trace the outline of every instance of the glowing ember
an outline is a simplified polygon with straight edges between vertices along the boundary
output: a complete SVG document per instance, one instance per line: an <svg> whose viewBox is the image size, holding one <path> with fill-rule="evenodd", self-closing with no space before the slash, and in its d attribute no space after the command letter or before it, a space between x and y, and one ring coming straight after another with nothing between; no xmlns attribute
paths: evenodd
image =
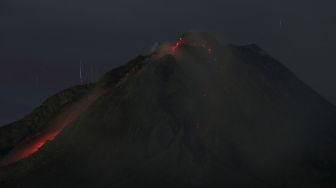
<svg viewBox="0 0 336 188"><path fill-rule="evenodd" d="M0 166L9 165L26 158L30 156L40 150L47 142L55 139L62 131L65 127L77 119L80 115L83 112L101 96L106 92L100 89L95 89L84 97L66 109L56 117L50 121L48 127L40 133L32 137L28 138L20 144L18 145L1 161Z"/></svg>
<svg viewBox="0 0 336 188"><path fill-rule="evenodd" d="M172 50L174 53L177 49L178 48L182 45L184 44L184 42L183 38L179 38L179 40L175 43L176 44L172 46Z"/></svg>
<svg viewBox="0 0 336 188"><path fill-rule="evenodd" d="M201 49L207 52L209 55L213 53L213 48L214 46L209 42L205 40L194 41L187 38L179 38L174 45L172 45L171 49L174 54L178 48L182 46L187 46L195 48Z"/></svg>
<svg viewBox="0 0 336 188"><path fill-rule="evenodd" d="M212 53L212 49L210 48L208 48L208 53L211 54Z"/></svg>

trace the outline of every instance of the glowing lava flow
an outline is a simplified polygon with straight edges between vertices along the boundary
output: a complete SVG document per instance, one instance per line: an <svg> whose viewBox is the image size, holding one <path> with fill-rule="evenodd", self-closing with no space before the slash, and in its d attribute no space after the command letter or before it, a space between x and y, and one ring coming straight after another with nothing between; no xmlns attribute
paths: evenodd
<svg viewBox="0 0 336 188"><path fill-rule="evenodd" d="M77 119L80 115L82 113L90 106L101 96L105 93L105 90L104 90L98 88L94 89L85 96L73 104L72 104L64 110L48 123L50 124L40 133L28 138L18 145L6 156L1 160L0 166L4 166L9 165L26 158L30 156L40 150L47 142L55 139L55 137L59 135L65 127Z"/></svg>
<svg viewBox="0 0 336 188"><path fill-rule="evenodd" d="M213 52L213 49L211 44L209 42L205 41L200 41L192 42L188 41L188 39L183 38L179 38L174 45L171 46L171 50L174 54L178 48L182 46L187 46L200 49L204 49L210 56Z"/></svg>

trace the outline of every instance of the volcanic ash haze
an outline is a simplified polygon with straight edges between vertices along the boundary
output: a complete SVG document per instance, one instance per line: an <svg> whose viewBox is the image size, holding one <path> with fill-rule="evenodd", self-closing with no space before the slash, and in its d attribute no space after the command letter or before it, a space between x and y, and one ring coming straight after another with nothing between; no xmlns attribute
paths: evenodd
<svg viewBox="0 0 336 188"><path fill-rule="evenodd" d="M206 33L188 33L180 37L175 43L158 49L148 56L140 56L126 64L107 73L95 84L67 90L49 99L38 109L25 119L0 129L0 150L3 158L12 162L0 166L0 187L161 187L291 187L336 187L335 145L336 108L298 79L287 69L256 45L238 46L223 46ZM70 118L56 137L48 140L33 154L18 160L13 160L13 156L31 143L31 139L48 133L47 129L56 125L55 120L65 117L64 112L74 113L75 117ZM94 96L86 105L82 105L85 97Z"/></svg>

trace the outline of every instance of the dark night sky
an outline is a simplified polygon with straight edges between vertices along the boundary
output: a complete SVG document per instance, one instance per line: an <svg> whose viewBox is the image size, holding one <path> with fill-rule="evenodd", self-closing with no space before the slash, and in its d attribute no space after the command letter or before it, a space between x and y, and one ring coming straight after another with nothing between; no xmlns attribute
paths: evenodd
<svg viewBox="0 0 336 188"><path fill-rule="evenodd" d="M264 0L212 0L202 1L196 0L190 1L172 0L71 0L0 0L0 124L21 118L39 104L47 97L62 89L79 83L78 73L79 61L83 61L83 67L86 72L93 67L98 73L102 73L121 64L125 63L139 54L146 54L156 41L172 41L183 32L193 30L208 31L220 36L223 41L239 44L256 43L292 70L304 81L335 104L336 100L336 73L336 58L334 54L336 49L336 2L331 0L284 0L280 1Z"/></svg>

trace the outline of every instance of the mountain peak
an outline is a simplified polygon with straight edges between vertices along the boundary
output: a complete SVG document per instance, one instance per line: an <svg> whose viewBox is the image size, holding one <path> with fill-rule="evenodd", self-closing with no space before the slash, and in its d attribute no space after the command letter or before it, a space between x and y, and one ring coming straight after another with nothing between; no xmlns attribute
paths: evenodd
<svg viewBox="0 0 336 188"><path fill-rule="evenodd" d="M209 34L205 32L189 32L182 35L178 39L172 47L172 51L174 52L179 49L189 49L197 50L199 54L200 53L211 54L218 46L219 48L219 44L217 40Z"/></svg>

